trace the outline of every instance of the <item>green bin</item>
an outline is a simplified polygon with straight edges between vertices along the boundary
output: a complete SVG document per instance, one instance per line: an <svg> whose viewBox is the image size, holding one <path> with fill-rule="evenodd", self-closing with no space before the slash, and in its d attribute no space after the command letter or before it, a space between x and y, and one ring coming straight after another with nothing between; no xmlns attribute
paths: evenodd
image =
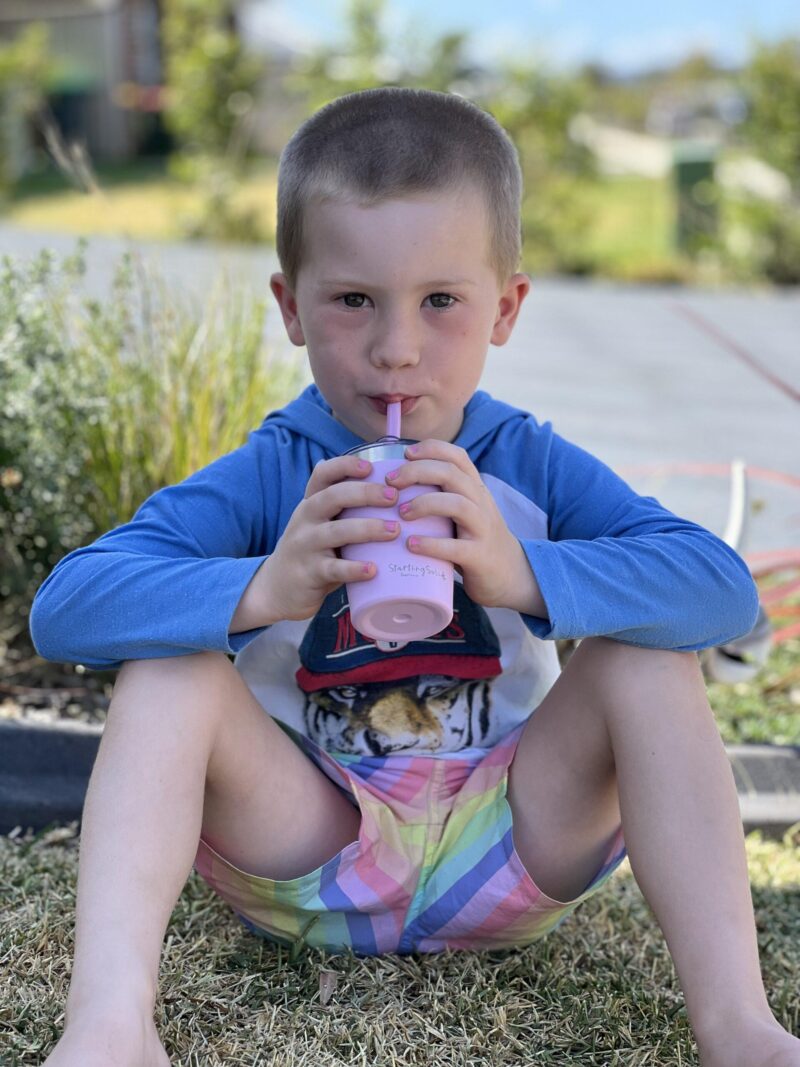
<svg viewBox="0 0 800 1067"><path fill-rule="evenodd" d="M714 168L718 146L702 142L681 142L675 147L673 159L673 173L677 207L675 238L678 249L692 256L716 240L718 224L718 191L714 178Z"/></svg>

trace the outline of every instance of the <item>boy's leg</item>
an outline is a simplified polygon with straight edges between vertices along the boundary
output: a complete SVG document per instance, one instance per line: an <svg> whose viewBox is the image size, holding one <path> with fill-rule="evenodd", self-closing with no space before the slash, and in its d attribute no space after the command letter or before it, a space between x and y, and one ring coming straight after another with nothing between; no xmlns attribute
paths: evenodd
<svg viewBox="0 0 800 1067"><path fill-rule="evenodd" d="M80 847L74 965L67 1005L67 1027L84 1014L96 1018L105 1006L118 1014L126 1008L152 1016L163 936L176 901L192 868L201 831L222 854L249 872L284 878L311 871L357 837L361 815L260 707L233 665L223 654L202 653L184 657L126 662L119 674L84 807Z"/></svg>
<svg viewBox="0 0 800 1067"><path fill-rule="evenodd" d="M621 817L632 870L663 931L683 988L690 1020L708 1064L740 1062L715 1058L723 1034L779 1030L768 1006L761 977L742 826L732 772L706 696L701 669L696 654L644 649L600 637L582 641L523 731L509 774L508 799L513 812L515 845L530 874L545 893L564 902L579 895L602 864ZM794 1051L774 1063L800 1063L800 1041Z"/></svg>

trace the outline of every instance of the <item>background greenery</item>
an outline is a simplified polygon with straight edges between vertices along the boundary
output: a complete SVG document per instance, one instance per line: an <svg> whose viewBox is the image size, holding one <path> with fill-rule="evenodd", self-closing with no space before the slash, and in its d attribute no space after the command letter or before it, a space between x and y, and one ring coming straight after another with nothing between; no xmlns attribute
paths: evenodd
<svg viewBox="0 0 800 1067"><path fill-rule="evenodd" d="M425 27L410 23L403 32L386 30L389 0L349 0L344 45L297 57L277 90L283 102L303 117L333 97L359 89L395 84L461 92L492 112L513 136L520 150L526 191L523 213L526 270L592 273L641 281L800 282L800 37L769 44L756 41L742 70L720 70L700 54L670 68L625 81L594 64L566 74L537 63L499 63L488 78L469 62L466 32L432 37ZM10 147L0 131L0 196L5 189L7 218L20 223L82 232L124 232L134 236L195 237L272 242L274 234L275 159L255 153L252 144L260 75L268 61L250 54L238 33L233 0L164 0L162 31L166 89L162 124L173 145L169 158L123 169L91 168L62 151L60 181L53 181L54 162L42 156L42 182L29 175L15 182L8 161ZM641 132L656 93L696 93L713 84L740 90L748 106L742 120L731 126L719 159L751 154L777 168L791 183L791 199L779 204L716 188L710 194L719 211L717 230L694 255L676 246L674 181L611 177L598 173L592 154L570 136L571 121L579 114ZM15 42L0 44L0 115L42 115L48 77L46 35L36 26Z"/></svg>

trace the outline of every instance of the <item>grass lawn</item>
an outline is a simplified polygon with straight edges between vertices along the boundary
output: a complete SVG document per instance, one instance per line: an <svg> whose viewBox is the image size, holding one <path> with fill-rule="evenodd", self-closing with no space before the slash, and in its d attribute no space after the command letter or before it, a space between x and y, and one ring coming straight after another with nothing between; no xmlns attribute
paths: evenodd
<svg viewBox="0 0 800 1067"><path fill-rule="evenodd" d="M119 235L142 239L179 240L183 236L182 221L198 209L201 202L199 193L169 176L160 162L152 161L116 168L103 168L98 171L99 193L89 194L79 191L59 174L49 173L25 181L24 188L16 191L3 216L4 221L29 228L87 235ZM276 169L269 164L265 165L237 190L235 201L236 206L257 208L265 233L273 234L276 197Z"/></svg>
<svg viewBox="0 0 800 1067"><path fill-rule="evenodd" d="M675 208L670 179L651 179L634 176L607 177L586 187L582 193L582 199L591 212L592 224L586 236L586 252L598 265L600 272L623 276L668 275L679 272L679 258L673 243Z"/></svg>
<svg viewBox="0 0 800 1067"><path fill-rule="evenodd" d="M171 918L165 940L155 1018L162 1039L175 1067L356 1067L400 1067L433 1064L456 1067L515 1064L684 1067L698 1063L680 989L660 932L625 862L606 887L545 940L519 951L364 959L306 950L292 960L287 950L271 946L248 933L195 873L190 876ZM3 1067L40 1064L61 1032L72 948L77 841L67 828L28 842L0 837L0 883L3 887L4 921L0 929L0 1041ZM780 845L750 834L747 851L765 981L772 1009L786 1028L800 1033L800 854L800 834ZM322 980L336 983L330 1001L320 995Z"/></svg>
<svg viewBox="0 0 800 1067"><path fill-rule="evenodd" d="M800 639L795 638L774 647L765 668L752 681L726 685L711 683L707 686L710 700L724 741L728 744L771 744L800 746Z"/></svg>

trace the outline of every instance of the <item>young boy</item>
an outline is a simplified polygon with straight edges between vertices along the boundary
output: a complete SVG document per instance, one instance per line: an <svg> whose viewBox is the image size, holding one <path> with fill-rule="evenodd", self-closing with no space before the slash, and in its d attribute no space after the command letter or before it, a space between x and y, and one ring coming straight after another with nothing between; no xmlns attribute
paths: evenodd
<svg viewBox="0 0 800 1067"><path fill-rule="evenodd" d="M736 792L694 651L748 633L757 615L757 594L744 562L711 533L638 496L606 466L525 413L477 390L489 346L507 342L531 282L519 271L521 178L515 147L490 115L456 95L394 88L352 94L327 105L300 128L283 153L279 175L278 250L282 270L270 279L291 341L306 346L315 384L253 432L244 446L146 501L132 521L63 559L38 592L30 622L36 647L48 658L120 670L83 814L74 965L64 1034L48 1065L166 1064L152 1018L165 926L193 864L250 929L264 937L368 954L523 946L543 936L600 886L626 854L664 933L681 981L704 1067L798 1067L800 1045L772 1016L763 990ZM376 571L338 555L345 544L414 536L414 521L434 513L454 520L455 539L419 538L412 551L456 564L455 618L437 637L387 652L352 629L343 583L372 580ZM402 400L402 434L420 441L382 486L363 481L369 468L346 450L382 435L391 400ZM345 507L382 504L395 519L405 489L419 483L442 489L414 499L400 521L336 518ZM582 639L560 674L554 638Z"/></svg>

